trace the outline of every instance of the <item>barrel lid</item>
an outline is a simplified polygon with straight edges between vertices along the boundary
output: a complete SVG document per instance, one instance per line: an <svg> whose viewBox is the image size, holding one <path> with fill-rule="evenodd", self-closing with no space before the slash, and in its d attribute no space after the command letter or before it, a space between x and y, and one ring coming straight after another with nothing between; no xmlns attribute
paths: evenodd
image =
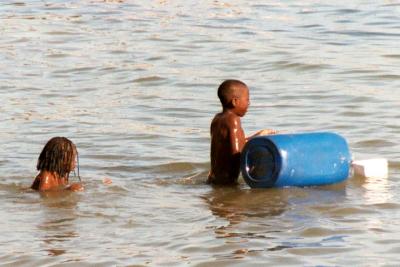
<svg viewBox="0 0 400 267"><path fill-rule="evenodd" d="M269 140L266 138L258 137L252 139L247 143L242 152L241 163L241 169L243 177L248 185L252 187L273 187L278 177L279 172L281 168L281 158L279 153L275 145Z"/></svg>

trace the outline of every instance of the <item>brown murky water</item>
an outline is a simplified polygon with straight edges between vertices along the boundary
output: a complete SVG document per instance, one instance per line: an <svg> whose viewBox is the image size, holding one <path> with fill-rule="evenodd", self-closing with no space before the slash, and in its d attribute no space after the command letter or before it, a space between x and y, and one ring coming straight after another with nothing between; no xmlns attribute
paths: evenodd
<svg viewBox="0 0 400 267"><path fill-rule="evenodd" d="M184 1L60 1L9 0L0 2L0 164L2 172L0 176L0 265L9 266L398 266L400 247L400 199L397 195L400 189L399 125L400 83L400 1L340 1L330 4L319 1L203 1L199 3ZM213 188L204 184L209 166L209 122L220 108L216 93L217 85L227 77L244 80L250 86L252 106L242 121L247 134L264 127L291 132L316 131L335 131L347 138L355 159L384 157L390 160L389 179L368 179L353 177L341 184L323 187L252 190L243 181L238 188ZM77 144L80 153L81 175L86 184L85 193L41 194L27 190L34 176L37 157L45 142L52 136L65 135ZM104 177L111 177L114 183L107 187L101 182Z"/></svg>

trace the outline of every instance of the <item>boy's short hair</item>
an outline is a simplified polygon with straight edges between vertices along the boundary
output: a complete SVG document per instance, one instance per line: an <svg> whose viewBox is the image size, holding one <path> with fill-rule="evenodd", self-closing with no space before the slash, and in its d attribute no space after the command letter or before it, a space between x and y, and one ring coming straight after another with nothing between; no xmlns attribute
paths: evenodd
<svg viewBox="0 0 400 267"><path fill-rule="evenodd" d="M227 106L235 95L237 86L242 86L247 87L247 85L241 81L239 80L229 79L231 80L226 80L219 85L218 90L218 96L221 102L222 106Z"/></svg>

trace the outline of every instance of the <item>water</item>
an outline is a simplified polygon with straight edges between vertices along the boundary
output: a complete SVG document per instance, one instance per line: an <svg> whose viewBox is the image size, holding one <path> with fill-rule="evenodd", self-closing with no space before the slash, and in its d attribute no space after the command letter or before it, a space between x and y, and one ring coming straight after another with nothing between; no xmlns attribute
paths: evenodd
<svg viewBox="0 0 400 267"><path fill-rule="evenodd" d="M400 1L337 1L331 4L320 1L200 1L136 1L124 0L39 1L9 0L0 3L0 148L0 201L0 265L5 266L340 266L398 266L400 213L399 183L400 171L399 145L400 61ZM343 184L323 187L252 190L242 181L238 188L213 188L205 184L209 163L209 124L214 114L220 110L215 88L226 78L241 79L250 86L251 107L241 123L248 134L262 128L271 128L287 132L336 131L347 138L355 159L386 157L390 164L389 179L367 179L353 176ZM28 189L34 177L37 157L46 141L53 136L66 136L76 143L80 154L81 174L86 186L85 193L39 194ZM111 186L101 184L106 176L114 180Z"/></svg>

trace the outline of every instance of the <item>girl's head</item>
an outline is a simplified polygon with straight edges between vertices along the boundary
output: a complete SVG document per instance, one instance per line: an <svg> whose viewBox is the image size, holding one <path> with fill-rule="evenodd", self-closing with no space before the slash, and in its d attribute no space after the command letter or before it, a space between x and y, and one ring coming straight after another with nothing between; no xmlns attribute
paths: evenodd
<svg viewBox="0 0 400 267"><path fill-rule="evenodd" d="M54 137L47 142L40 155L38 159L37 166L37 171L44 170L54 172L58 174L60 178L68 178L71 171L75 169L76 165L75 160L77 156L77 152L76 147L70 140L64 137Z"/></svg>

